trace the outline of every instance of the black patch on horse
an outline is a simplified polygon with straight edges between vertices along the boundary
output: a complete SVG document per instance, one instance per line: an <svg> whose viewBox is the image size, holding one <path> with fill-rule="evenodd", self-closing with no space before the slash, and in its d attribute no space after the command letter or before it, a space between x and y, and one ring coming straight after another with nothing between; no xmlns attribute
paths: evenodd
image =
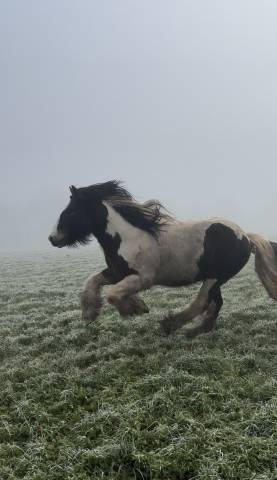
<svg viewBox="0 0 277 480"><path fill-rule="evenodd" d="M214 301L216 305L215 317L216 315L216 318L223 304L223 300L221 294L220 286L220 282L218 282L210 288L208 295L208 302Z"/></svg>
<svg viewBox="0 0 277 480"><path fill-rule="evenodd" d="M238 273L246 264L251 254L251 246L249 240L244 236L240 239L231 228L221 223L214 223L205 231L204 246L204 251L198 262L199 270L200 270L198 280L204 280L208 278L218 279L220 285L224 283Z"/></svg>
<svg viewBox="0 0 277 480"><path fill-rule="evenodd" d="M119 234L113 236L105 232L101 240L101 246L103 249L105 258L109 271L109 275L113 282L117 282L129 275L139 273L135 270L130 268L128 263L122 256L118 254L121 242L121 238Z"/></svg>
<svg viewBox="0 0 277 480"><path fill-rule="evenodd" d="M65 244L70 247L80 244L86 245L90 241L91 235L94 235L99 241L99 239L107 227L107 208L99 201L95 200L95 202L89 202L85 196L78 191L75 187L71 187L72 194L68 206L63 211L60 216L59 221L57 226L57 230L63 232L65 236Z"/></svg>

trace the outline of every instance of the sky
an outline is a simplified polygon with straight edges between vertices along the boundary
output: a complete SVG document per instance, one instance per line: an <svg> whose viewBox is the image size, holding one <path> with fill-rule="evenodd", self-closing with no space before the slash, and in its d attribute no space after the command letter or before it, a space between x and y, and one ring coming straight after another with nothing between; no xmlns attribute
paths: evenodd
<svg viewBox="0 0 277 480"><path fill-rule="evenodd" d="M127 188L140 200L158 198L177 216L186 219L222 216L237 222L245 229L277 239L276 207L277 149L277 2L273 0L189 0L8 0L0 0L0 166L1 178L0 201L0 251L48 248L47 238L59 214L69 201L68 185L85 186L115 178L123 180Z"/></svg>

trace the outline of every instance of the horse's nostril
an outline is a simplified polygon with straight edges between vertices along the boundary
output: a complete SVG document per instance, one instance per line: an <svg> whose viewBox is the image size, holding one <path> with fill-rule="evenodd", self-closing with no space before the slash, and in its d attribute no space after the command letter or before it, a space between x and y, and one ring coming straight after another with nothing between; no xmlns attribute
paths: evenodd
<svg viewBox="0 0 277 480"><path fill-rule="evenodd" d="M48 240L52 243L53 243L53 239L52 235L49 235Z"/></svg>

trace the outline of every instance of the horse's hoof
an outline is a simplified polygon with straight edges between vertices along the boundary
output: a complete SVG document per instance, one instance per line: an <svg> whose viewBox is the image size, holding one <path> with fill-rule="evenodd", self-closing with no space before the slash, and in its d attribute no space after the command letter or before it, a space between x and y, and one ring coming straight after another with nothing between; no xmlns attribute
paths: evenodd
<svg viewBox="0 0 277 480"><path fill-rule="evenodd" d="M92 309L87 309L82 311L82 321L87 324L89 324L95 321L98 316L99 312L94 309L90 308Z"/></svg>
<svg viewBox="0 0 277 480"><path fill-rule="evenodd" d="M136 298L134 309L134 312L138 315L146 313L150 313L148 312L150 311L148 307L145 303L144 301L139 298Z"/></svg>
<svg viewBox="0 0 277 480"><path fill-rule="evenodd" d="M149 313L149 309L143 300L142 300L138 298L134 298L130 297L125 299L118 304L117 308L121 316L124 317L134 315L140 315L145 313Z"/></svg>
<svg viewBox="0 0 277 480"><path fill-rule="evenodd" d="M174 330L173 328L172 330L172 319L170 315L167 316L163 318L163 319L159 321L162 332L167 336L171 334Z"/></svg>
<svg viewBox="0 0 277 480"><path fill-rule="evenodd" d="M190 328L192 329L187 329L185 333L186 337L186 338L190 340L194 338L201 333L197 328Z"/></svg>

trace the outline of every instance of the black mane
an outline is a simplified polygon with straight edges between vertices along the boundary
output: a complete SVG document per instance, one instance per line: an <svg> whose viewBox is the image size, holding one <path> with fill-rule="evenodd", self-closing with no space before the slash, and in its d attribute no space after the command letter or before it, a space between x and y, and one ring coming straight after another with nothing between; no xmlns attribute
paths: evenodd
<svg viewBox="0 0 277 480"><path fill-rule="evenodd" d="M154 236L157 236L167 222L172 218L166 211L160 202L156 200L150 200L144 203L140 203L136 201L129 191L122 186L120 181L113 180L103 183L96 184L88 187L79 188L77 193L82 194L92 201L106 201L128 222L134 226L149 233Z"/></svg>
<svg viewBox="0 0 277 480"><path fill-rule="evenodd" d="M80 195L84 194L85 196L94 200L104 201L115 197L128 199L132 200L132 195L122 186L120 181L116 180L112 180L102 183L100 183L85 187L78 188L78 192Z"/></svg>

